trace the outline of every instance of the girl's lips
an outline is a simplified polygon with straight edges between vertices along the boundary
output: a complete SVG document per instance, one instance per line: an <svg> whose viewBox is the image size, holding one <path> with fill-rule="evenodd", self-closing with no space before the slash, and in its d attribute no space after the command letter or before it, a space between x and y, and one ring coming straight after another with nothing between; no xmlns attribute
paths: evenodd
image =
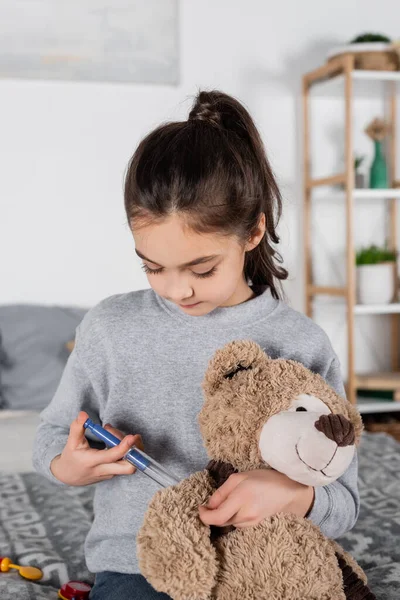
<svg viewBox="0 0 400 600"><path fill-rule="evenodd" d="M196 306L201 303L200 302L196 302L198 303L184 305L180 304L179 306L183 308L191 308Z"/></svg>

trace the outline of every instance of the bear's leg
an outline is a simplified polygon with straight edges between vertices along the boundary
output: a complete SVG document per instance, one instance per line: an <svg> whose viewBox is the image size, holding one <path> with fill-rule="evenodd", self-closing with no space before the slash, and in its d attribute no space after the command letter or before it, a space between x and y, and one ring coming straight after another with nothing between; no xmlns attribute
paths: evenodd
<svg viewBox="0 0 400 600"><path fill-rule="evenodd" d="M346 600L376 600L376 596L371 592L365 581L363 581L350 564L346 560L344 556L336 552L337 561L342 572L345 596L346 596Z"/></svg>

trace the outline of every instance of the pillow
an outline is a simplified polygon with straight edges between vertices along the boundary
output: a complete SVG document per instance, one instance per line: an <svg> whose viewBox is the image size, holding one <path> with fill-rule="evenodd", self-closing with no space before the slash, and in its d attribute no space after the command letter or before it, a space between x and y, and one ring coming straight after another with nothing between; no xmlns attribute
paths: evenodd
<svg viewBox="0 0 400 600"><path fill-rule="evenodd" d="M2 338L3 355L7 358L7 364L0 365L1 387L0 397L4 407L17 410L41 410L46 407L54 395L69 355L65 343L74 338L75 330L88 309L69 307L33 305L8 305L0 307L0 331Z"/></svg>
<svg viewBox="0 0 400 600"><path fill-rule="evenodd" d="M9 366L10 366L10 362L6 354L2 344L2 340L1 331L0 332L0 409L5 407L5 399L4 399L2 387L1 382L1 373L3 369Z"/></svg>

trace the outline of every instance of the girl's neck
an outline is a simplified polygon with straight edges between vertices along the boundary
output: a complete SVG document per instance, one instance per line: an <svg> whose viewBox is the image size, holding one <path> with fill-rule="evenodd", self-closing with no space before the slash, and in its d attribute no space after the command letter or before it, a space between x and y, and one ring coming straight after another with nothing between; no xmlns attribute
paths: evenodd
<svg viewBox="0 0 400 600"><path fill-rule="evenodd" d="M245 302L253 298L257 295L243 278L241 281L234 293L225 303L220 306L225 307L234 306Z"/></svg>

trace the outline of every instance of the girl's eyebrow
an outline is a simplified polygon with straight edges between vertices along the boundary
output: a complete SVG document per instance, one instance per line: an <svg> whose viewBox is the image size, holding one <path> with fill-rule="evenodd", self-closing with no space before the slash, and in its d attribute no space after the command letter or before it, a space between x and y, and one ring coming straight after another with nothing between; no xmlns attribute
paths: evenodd
<svg viewBox="0 0 400 600"><path fill-rule="evenodd" d="M202 264L211 260L215 258L219 255L215 254L198 258L191 261L183 264L179 266L182 267L188 267L193 266L198 264ZM159 267L163 267L160 264L146 257L140 252L135 248L135 251L138 256L142 259L152 263L159 266Z"/></svg>

